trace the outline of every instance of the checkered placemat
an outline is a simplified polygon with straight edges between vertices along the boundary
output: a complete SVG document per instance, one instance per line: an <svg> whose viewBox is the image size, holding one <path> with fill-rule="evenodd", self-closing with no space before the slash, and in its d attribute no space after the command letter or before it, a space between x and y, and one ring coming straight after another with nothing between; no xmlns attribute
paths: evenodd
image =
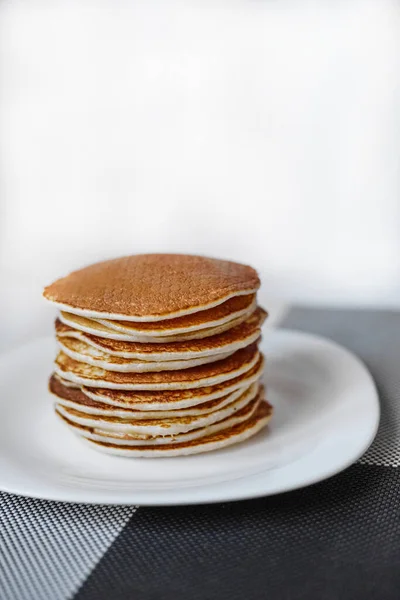
<svg viewBox="0 0 400 600"><path fill-rule="evenodd" d="M214 505L156 508L113 507L73 505L20 498L4 494L0 494L0 600L60 600L71 598L78 600L252 600L398 600L400 596L400 479L400 376L400 312L294 309L283 325L327 336L352 350L364 360L376 380L382 404L382 418L376 441L359 462L333 478L302 490L257 500Z"/></svg>

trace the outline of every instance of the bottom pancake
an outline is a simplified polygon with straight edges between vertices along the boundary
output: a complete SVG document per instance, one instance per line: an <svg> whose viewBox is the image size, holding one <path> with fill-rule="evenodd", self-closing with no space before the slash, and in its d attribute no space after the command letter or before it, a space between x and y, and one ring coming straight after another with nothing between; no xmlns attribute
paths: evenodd
<svg viewBox="0 0 400 600"><path fill-rule="evenodd" d="M149 440L116 441L100 441L100 439L89 439L89 435L98 437L99 433L94 433L92 429L74 424L60 414L59 417L77 432L87 444L100 451L110 454L127 457L170 457L196 454L220 449L249 439L267 425L272 415L273 409L265 400L256 401L254 406L249 405L235 415L236 420L234 424L229 423L228 427L216 430L214 429L222 424L216 424L208 428L203 428L200 437L184 440L179 436L193 436L193 432L178 435L169 443L153 443ZM240 421L240 415L242 411L247 415Z"/></svg>

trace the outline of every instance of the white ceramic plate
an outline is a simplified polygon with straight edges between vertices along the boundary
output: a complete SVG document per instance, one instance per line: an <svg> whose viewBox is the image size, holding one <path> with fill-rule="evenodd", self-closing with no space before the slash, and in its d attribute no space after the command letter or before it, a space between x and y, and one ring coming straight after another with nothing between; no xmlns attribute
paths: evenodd
<svg viewBox="0 0 400 600"><path fill-rule="evenodd" d="M247 442L222 450L189 457L150 459L130 459L105 455L85 445L54 416L51 397L47 390L47 382L55 352L54 341L42 338L0 357L0 489L20 495L64 501L94 503L159 505L215 502L257 497L295 489L322 480L342 470L358 459L372 442L379 422L379 402L372 378L362 363L349 352L328 340L296 332L280 330L268 332L262 347L267 356L267 371L265 379L268 399L276 409L269 428Z"/></svg>

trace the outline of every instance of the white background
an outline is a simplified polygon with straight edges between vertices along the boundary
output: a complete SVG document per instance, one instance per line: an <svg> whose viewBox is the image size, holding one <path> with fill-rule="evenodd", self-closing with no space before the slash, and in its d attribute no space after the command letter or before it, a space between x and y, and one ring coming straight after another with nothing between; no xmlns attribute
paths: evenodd
<svg viewBox="0 0 400 600"><path fill-rule="evenodd" d="M277 301L340 304L400 306L400 229L399 172L400 20L395 1L255 1L81 0L17 1L0 3L0 280L1 348L51 329L52 311L41 301L41 286L75 268L99 259L137 252L170 251L201 253L253 263L264 279L262 294L267 309Z"/></svg>

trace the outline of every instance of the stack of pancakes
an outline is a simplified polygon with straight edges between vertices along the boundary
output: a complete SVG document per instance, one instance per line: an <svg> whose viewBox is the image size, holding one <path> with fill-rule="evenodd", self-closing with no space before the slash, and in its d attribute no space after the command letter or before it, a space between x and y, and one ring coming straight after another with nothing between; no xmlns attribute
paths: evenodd
<svg viewBox="0 0 400 600"><path fill-rule="evenodd" d="M113 454L138 457L177 456L215 450L247 439L267 425L273 409L265 400L260 380L265 361L257 348L266 312L257 306L256 293L260 283L256 272L251 267L231 262L186 255L151 254L125 257L92 265L58 280L44 290L44 296L61 310L55 326L59 350L49 387L56 399L55 410L64 423L96 449Z"/></svg>

